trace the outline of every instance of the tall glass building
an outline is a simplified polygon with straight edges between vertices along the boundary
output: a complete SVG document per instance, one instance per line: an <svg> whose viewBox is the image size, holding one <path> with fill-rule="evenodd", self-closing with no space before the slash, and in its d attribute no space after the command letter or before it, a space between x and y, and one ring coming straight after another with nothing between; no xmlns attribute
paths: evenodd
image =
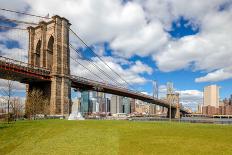
<svg viewBox="0 0 232 155"><path fill-rule="evenodd" d="M131 107L130 106L130 99L127 97L123 97L122 110L123 113L129 114L130 112Z"/></svg>
<svg viewBox="0 0 232 155"><path fill-rule="evenodd" d="M104 93L92 91L85 91L81 92L81 103L80 110L83 115L90 114L94 112L110 112L110 100L106 98Z"/></svg>
<svg viewBox="0 0 232 155"><path fill-rule="evenodd" d="M81 112L83 116L91 112L92 112L92 105L90 101L89 91L88 93L88 91L84 91L82 92L81 93L81 101L80 112Z"/></svg>
<svg viewBox="0 0 232 155"><path fill-rule="evenodd" d="M112 114L121 113L122 113L122 109L124 109L122 107L123 97L115 95L112 95L111 100L110 107L110 111Z"/></svg>

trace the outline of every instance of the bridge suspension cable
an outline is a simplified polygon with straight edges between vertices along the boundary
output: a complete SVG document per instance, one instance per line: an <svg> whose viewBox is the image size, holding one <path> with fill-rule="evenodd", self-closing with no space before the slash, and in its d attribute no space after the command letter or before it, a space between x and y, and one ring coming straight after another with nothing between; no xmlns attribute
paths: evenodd
<svg viewBox="0 0 232 155"><path fill-rule="evenodd" d="M31 22L24 21L12 19L4 18L0 17L1 22L2 21L9 22L22 24L31 25L39 25L39 24Z"/></svg>
<svg viewBox="0 0 232 155"><path fill-rule="evenodd" d="M111 81L117 85L119 85L125 88L127 88L125 86L121 84L110 76L96 64L95 63L94 61L91 61L87 59L83 59L85 60L91 65L99 71L106 77L110 80L113 80ZM72 48L80 57L81 55L81 54L79 50L75 48L74 48L72 44L69 45L71 49Z"/></svg>
<svg viewBox="0 0 232 155"><path fill-rule="evenodd" d="M124 87L130 87L134 89L132 85L128 82L119 74L113 69L97 54L92 50L92 48L87 45L83 39L76 34L73 30L69 28L70 31L80 40L82 44L84 44L89 51L105 65L103 66L105 66L120 79L121 82L119 82L111 75L107 74L104 70L93 62L90 62L93 66L99 70L104 76L111 80L112 80L112 82L118 85L120 85ZM43 16L33 14L22 12L17 11L8 9L0 8L0 10L13 13L25 15L40 18L47 19L51 19L51 18ZM20 24L35 25L39 25L33 22L29 22L20 20L4 18L0 18L0 20L7 22L11 22ZM12 27L12 29L22 29L24 28L20 28ZM75 49L73 50L77 52ZM9 25L8 28L10 29ZM7 28L6 26L5 28ZM125 84L122 84L123 83Z"/></svg>
<svg viewBox="0 0 232 155"><path fill-rule="evenodd" d="M102 80L103 81L104 81L101 77L96 74L88 68L84 66L84 65L79 62L74 58L70 56L71 59L80 65L94 75L98 78Z"/></svg>
<svg viewBox="0 0 232 155"><path fill-rule="evenodd" d="M96 56L100 61L104 63L104 65L105 65L115 74L125 83L132 88L134 88L132 85L123 78L122 77L121 75L120 75L107 64L101 57L92 50L93 49L86 44L88 43L84 43L86 42L78 36L80 35L76 35L78 34L76 33L70 28L69 28L72 33L85 45L90 52L94 54L94 56Z"/></svg>
<svg viewBox="0 0 232 155"><path fill-rule="evenodd" d="M0 29L13 29L22 30L26 30L28 29L16 27L4 26L0 25Z"/></svg>
<svg viewBox="0 0 232 155"><path fill-rule="evenodd" d="M0 10L8 12L10 12L18 14L30 16L35 17L47 19L51 19L51 18L44 16L37 15L24 12L21 12L13 10L8 9L0 8Z"/></svg>

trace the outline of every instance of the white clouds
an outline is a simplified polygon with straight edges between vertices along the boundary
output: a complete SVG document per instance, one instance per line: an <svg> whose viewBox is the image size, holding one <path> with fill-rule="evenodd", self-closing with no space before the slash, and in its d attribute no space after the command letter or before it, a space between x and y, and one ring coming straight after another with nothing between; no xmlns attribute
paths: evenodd
<svg viewBox="0 0 232 155"><path fill-rule="evenodd" d="M24 0L16 0L12 1L6 0L0 0L1 6L1 8L10 9L21 11L23 11L28 7L27 3L24 2ZM8 12L7 14L3 14L5 15L9 14Z"/></svg>
<svg viewBox="0 0 232 155"><path fill-rule="evenodd" d="M173 3L171 6L175 8L171 10L174 15L181 15L189 19L193 22L197 21L197 22L200 27L200 33L190 36L186 36L178 40L170 40L166 47L158 53L153 54L153 57L157 64L160 70L168 72L168 71L172 71L189 68L195 70L203 70L207 72L218 70L221 72L227 68L232 62L231 54L232 52L232 28L232 9L222 10L224 11L218 11L220 5L218 4L223 4L224 1L205 1L198 4L194 1L188 2L190 6L191 4L192 8L187 7L181 8L178 3ZM208 76L212 77L215 72L209 73L206 78L203 80L196 79L196 81L201 82L206 82L208 78L211 81L218 81L230 78L232 77L227 74L231 74L231 71L221 74L217 71L217 78L214 80Z"/></svg>
<svg viewBox="0 0 232 155"><path fill-rule="evenodd" d="M161 49L167 42L168 40L168 36L164 31L161 24L158 22L154 22L143 26L141 29L133 33L129 32L120 35L113 40L111 44L111 47L117 51L119 55L124 55L122 56L130 57L136 54L140 56L146 56Z"/></svg>
<svg viewBox="0 0 232 155"><path fill-rule="evenodd" d="M176 20L181 16L191 20L190 22L195 24L201 21L202 17L208 13L209 13L218 9L219 5L229 0L206 0L202 1L198 0L190 0L192 1L184 0L171 0L173 1L167 0L137 0L138 3L142 5L145 9L145 13L147 18L151 20L157 20L157 19L162 23L166 30L167 29L171 29L171 23Z"/></svg>
<svg viewBox="0 0 232 155"><path fill-rule="evenodd" d="M214 82L224 80L231 78L232 78L232 70L222 69L218 69L220 70L217 70L213 72L209 73L205 76L201 77L195 79L195 82Z"/></svg>
<svg viewBox="0 0 232 155"><path fill-rule="evenodd" d="M127 32L129 38L131 34L138 32L142 28L143 28L138 37L143 37L143 32L146 32L148 40L150 40L149 33L157 28L162 29L161 25L158 27L153 24L146 28L146 21L144 17L144 12L141 6L137 3L129 2L124 4L119 0L113 0L109 1L101 0L94 1L86 0L76 0L78 1L71 0L67 1L59 0L51 0L47 1L35 0L33 1L25 0L20 2L25 4L19 10L25 11L25 6L30 7L29 12L34 14L45 15L50 12L50 16L56 14L57 14L66 18L69 19L72 24L72 29L80 35L88 44L92 44L106 42L110 42L113 40L117 40L118 37L122 36ZM140 84L145 83L148 81L140 75L144 73L151 74L152 70L149 66L139 61L133 62L128 62L125 58L111 57L104 57L104 59L107 63L110 66L127 81L133 84ZM72 67L73 72L80 76L90 77L90 72L85 69L79 65L78 68L76 63L72 63ZM17 48L8 50L6 47L1 47L4 55L15 59L17 54L16 50L22 51ZM106 78L98 70L83 60L79 60L87 67L99 76L103 76L105 80ZM98 65L108 74L112 74L112 71L106 68L97 60L93 59L97 65ZM29 41L26 39L12 37L22 43L22 47L23 51L27 46L22 41ZM100 46L94 46L95 50L99 51L100 56L104 54L104 49ZM10 40L13 38L6 37L14 33L10 31L5 33L7 35L3 38L6 40ZM111 76L121 83L123 83L116 74ZM4 6L7 8L18 10L17 8L12 8L9 6ZM129 65L126 69L122 68L122 65ZM144 44L145 40L140 44ZM138 45L141 46L146 46L144 45Z"/></svg>
<svg viewBox="0 0 232 155"><path fill-rule="evenodd" d="M27 54L28 54L26 50L25 49L17 48L13 48L9 49L4 45L0 44L0 55L8 58L13 58L11 59L22 61L27 62Z"/></svg>
<svg viewBox="0 0 232 155"><path fill-rule="evenodd" d="M0 32L0 52L1 56L3 56L17 60L22 61L27 61L28 49L28 34L27 30L18 30L13 29L2 32ZM24 17L13 16L13 19L23 18ZM8 14L5 15L11 16L7 18L12 18L12 15ZM16 27L21 27L22 29L21 25L17 25ZM8 47L10 43L10 48L8 48ZM13 45L15 46L12 46Z"/></svg>
<svg viewBox="0 0 232 155"><path fill-rule="evenodd" d="M30 7L29 11L36 14L45 15L48 13L51 15L58 14L67 18L72 24L72 28L76 32L90 44L108 42L113 50L113 54L127 58L135 55L144 56L151 56L160 70L166 72L183 69L202 70L208 74L195 80L198 82L217 81L231 78L232 71L226 71L227 67L231 65L232 61L231 52L232 54L232 6L230 0L175 0L137 0L124 3L120 0L98 0L94 1L88 0L69 0L65 1L61 0L28 0L9 2L5 0L1 0L2 6L8 8L19 10L27 10L26 8ZM191 36L187 36L174 41L166 31L171 29L171 23L181 17L187 18L192 26L199 26L199 33ZM218 10L227 2L225 10ZM104 52L101 48L97 48L101 56ZM26 43L22 43L22 47L26 47ZM131 69L130 72L134 72L133 74L138 74ZM150 71L145 71L150 74ZM120 64L117 69L121 67ZM129 79L132 77L128 75Z"/></svg>
<svg viewBox="0 0 232 155"><path fill-rule="evenodd" d="M136 61L134 65L131 66L130 70L131 72L139 74L144 73L152 74L153 71L152 68L145 64L144 64L140 61Z"/></svg>
<svg viewBox="0 0 232 155"><path fill-rule="evenodd" d="M128 62L127 61L120 58L119 59L111 57L102 57L102 58L113 70L117 72L116 74L102 63L98 58L94 57L92 59L93 63L101 68L99 69L93 65L92 65L85 60L78 59L79 62L83 65L90 70L91 71L89 71L82 66L78 64L74 61L71 61L72 66L71 67L72 74L90 79L94 80L103 81L100 79L102 79L106 80L103 82L107 82L111 84L117 84L112 82L113 81L118 81L116 82L123 85L127 85L120 77L121 77L131 84L143 84L149 81L140 75L143 74L151 74L152 72L152 68L145 64L140 61L132 62ZM128 68L124 68L121 66L121 62L129 64ZM108 75L112 78L109 78L101 72L103 71ZM94 76L93 72L94 73L96 74ZM117 74L121 76L119 77Z"/></svg>
<svg viewBox="0 0 232 155"><path fill-rule="evenodd" d="M168 39L168 34L164 32L162 25L158 20L153 20L150 22L147 21L145 13L141 5L132 1L123 4L121 0L113 0L109 1L101 0L92 1L88 0L66 1L55 1L53 0L47 1L45 6L44 1L38 0L33 1L26 1L30 6L33 13L42 14L52 12L52 14L58 14L65 17L70 20L72 24L72 28L76 32L90 44L105 42L110 42L115 54L125 57L129 57L135 54L142 56L150 55L153 51L157 51L164 46Z"/></svg>
<svg viewBox="0 0 232 155"><path fill-rule="evenodd" d="M25 84L20 83L15 81L13 81L12 84L12 91L15 92L20 92L25 91L25 86L26 88ZM5 90L9 88L8 87L7 80L1 79L0 80L0 90L4 90L3 89ZM0 96L2 95L6 95L4 94L0 94Z"/></svg>
<svg viewBox="0 0 232 155"><path fill-rule="evenodd" d="M198 90L181 90L183 91L178 91L180 94L180 101L183 105L184 106L190 108L194 110L196 110L196 108L198 104L202 104L203 102L203 92Z"/></svg>
<svg viewBox="0 0 232 155"><path fill-rule="evenodd" d="M199 103L200 105L203 101L203 92L198 90L194 90L194 89L192 90L177 90L174 92L178 92L180 95L180 103L182 103L184 107L187 107L193 109L194 111ZM159 94L160 98L166 98L167 90L167 86L165 85L160 85L159 88Z"/></svg>
<svg viewBox="0 0 232 155"><path fill-rule="evenodd" d="M34 12L40 14L50 13L54 14L58 14L65 17L71 21L73 29L90 44L102 42L109 41L116 37L118 34L126 32L131 31L132 33L140 29L141 25L146 22L144 19L143 11L140 5L130 2L123 5L120 0L110 0L112 1L98 0L94 1L88 0L77 0L75 1L71 0L67 1L59 0L53 1L55 0L45 1L37 0L31 1L27 0L28 3L33 11Z"/></svg>
<svg viewBox="0 0 232 155"><path fill-rule="evenodd" d="M203 97L203 92L198 90L181 90L183 91L178 91L176 92L180 93L181 100L183 103L185 102L189 103L187 102L193 102L202 103L203 99L202 101Z"/></svg>

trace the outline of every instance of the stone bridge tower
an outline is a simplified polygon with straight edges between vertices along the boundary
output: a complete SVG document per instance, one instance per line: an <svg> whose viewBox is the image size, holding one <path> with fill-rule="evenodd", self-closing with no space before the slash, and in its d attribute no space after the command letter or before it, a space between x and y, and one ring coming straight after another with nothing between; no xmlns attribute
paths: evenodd
<svg viewBox="0 0 232 155"><path fill-rule="evenodd" d="M176 105L176 108L171 108L171 117L174 118L180 118L180 102L179 93L168 93L167 96L167 100L168 102L173 104ZM167 118L168 117L169 119L170 115L170 108L168 108Z"/></svg>
<svg viewBox="0 0 232 155"><path fill-rule="evenodd" d="M56 15L52 17L52 20L47 22L41 21L38 26L34 27L28 27L29 35L29 46L28 59L29 63L35 66L47 68L51 71L51 82L32 82L28 84L27 88L27 92L28 92L34 89L38 89L41 90L50 102L50 115L61 115L68 116L69 112L71 100L71 92L70 69L70 63L69 56L70 58L69 43L69 29L70 25L71 25L67 19L61 17Z"/></svg>

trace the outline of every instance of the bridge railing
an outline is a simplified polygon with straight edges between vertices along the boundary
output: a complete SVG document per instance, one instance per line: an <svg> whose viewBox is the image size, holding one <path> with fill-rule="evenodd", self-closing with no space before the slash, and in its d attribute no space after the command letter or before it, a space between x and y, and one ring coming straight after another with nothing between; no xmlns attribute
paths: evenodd
<svg viewBox="0 0 232 155"><path fill-rule="evenodd" d="M154 99L158 101L160 99L154 98L151 96L135 91L131 90L130 89L118 86L107 83L97 81L88 79L83 77L80 77L75 75L71 75L72 78L81 82L89 84L95 84L96 86L100 85L99 87L103 86L106 87L110 87L115 89L115 88L120 90L122 91L126 91L135 95L143 96L145 98L149 99L154 100ZM169 104L168 101L167 104ZM176 105L171 105L174 106Z"/></svg>
<svg viewBox="0 0 232 155"><path fill-rule="evenodd" d="M103 86L104 85L106 87L112 87L117 88L123 90L125 90L132 93L138 94L145 97L147 97L149 96L142 93L128 89L124 87L119 87L121 86L114 85L107 83L102 82L88 79L83 77L80 77L75 75L71 75L72 78L77 80L79 81L91 83L95 83L97 87L97 85L99 85Z"/></svg>
<svg viewBox="0 0 232 155"><path fill-rule="evenodd" d="M23 70L25 71L34 73L47 76L48 75L50 74L50 70L47 69L42 67L38 67L24 62L20 61L5 57L1 56L0 57L0 65L3 66L16 69Z"/></svg>

